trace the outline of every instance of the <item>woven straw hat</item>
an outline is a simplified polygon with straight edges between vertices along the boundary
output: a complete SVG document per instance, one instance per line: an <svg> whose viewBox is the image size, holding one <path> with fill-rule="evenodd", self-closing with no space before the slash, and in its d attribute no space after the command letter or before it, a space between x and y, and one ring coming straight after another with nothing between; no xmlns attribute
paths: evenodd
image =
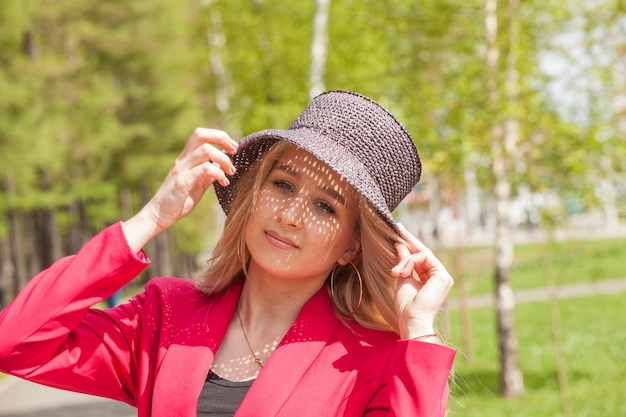
<svg viewBox="0 0 626 417"><path fill-rule="evenodd" d="M358 93L337 90L323 93L313 99L310 103L286 130L270 129L251 134L240 141L238 151L232 160L238 172L230 180L230 186L224 187L215 182L215 189L220 204L227 215L236 194L238 182L242 174L248 170L252 164L261 158L278 139L288 141L309 152L339 174L363 196L394 231L399 232L391 213L408 194L421 177L421 162L411 136L390 112L374 101Z"/></svg>

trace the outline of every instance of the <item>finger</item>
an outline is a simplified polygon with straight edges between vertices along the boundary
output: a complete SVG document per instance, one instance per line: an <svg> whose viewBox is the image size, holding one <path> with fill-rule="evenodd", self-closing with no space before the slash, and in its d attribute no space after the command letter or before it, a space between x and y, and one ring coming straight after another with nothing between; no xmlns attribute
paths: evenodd
<svg viewBox="0 0 626 417"><path fill-rule="evenodd" d="M230 175L234 175L236 173L236 169L230 157L226 154L210 145L206 145L201 148L203 152L207 154L208 160L223 171Z"/></svg>
<svg viewBox="0 0 626 417"><path fill-rule="evenodd" d="M199 146L204 143L219 146L226 152L230 154L235 154L238 148L238 143L231 138L227 133L222 130L198 127L193 131L192 138L197 142L195 146Z"/></svg>
<svg viewBox="0 0 626 417"><path fill-rule="evenodd" d="M428 259L430 252L425 251L423 252L411 253L406 245L397 242L396 246L396 250L398 254L399 262L391 271L393 276L400 277L412 277L414 271L417 272L420 279L425 271L424 265L428 263Z"/></svg>
<svg viewBox="0 0 626 417"><path fill-rule="evenodd" d="M190 170L193 183L195 184L199 184L203 190L207 188L216 180L221 186L227 187L230 183L230 182L223 170L219 167L208 161L197 166Z"/></svg>
<svg viewBox="0 0 626 417"><path fill-rule="evenodd" d="M424 250L428 250L428 247L406 229L401 223L396 223L401 232L402 237L405 241L410 250L413 252Z"/></svg>
<svg viewBox="0 0 626 417"><path fill-rule="evenodd" d="M179 162L181 169L191 169L194 167L208 162L230 175L234 175L236 171L231 159L225 153L211 145L205 143L196 149L190 154L180 159Z"/></svg>
<svg viewBox="0 0 626 417"><path fill-rule="evenodd" d="M391 270L392 275L397 277L402 276L406 276L411 273L413 266L412 262L410 262L410 258L411 254L408 248L402 243L396 243L395 246L398 262Z"/></svg>
<svg viewBox="0 0 626 417"><path fill-rule="evenodd" d="M417 253L411 255L400 262L392 271L392 275L400 277L413 277L423 281L427 280L432 270L428 264L429 261L427 256L423 253ZM417 277L413 276L415 271Z"/></svg>
<svg viewBox="0 0 626 417"><path fill-rule="evenodd" d="M428 269L436 267L446 269L441 262L429 247L428 247L416 237L406 230L402 224L398 223L397 225L402 233L402 237L405 239L405 243L411 252L412 253L423 253L425 256L425 260L424 267ZM421 273L418 269L417 273Z"/></svg>
<svg viewBox="0 0 626 417"><path fill-rule="evenodd" d="M407 246L404 243L398 242L394 244L396 251L396 252L398 256L398 260L401 261L405 259L411 255L411 253Z"/></svg>

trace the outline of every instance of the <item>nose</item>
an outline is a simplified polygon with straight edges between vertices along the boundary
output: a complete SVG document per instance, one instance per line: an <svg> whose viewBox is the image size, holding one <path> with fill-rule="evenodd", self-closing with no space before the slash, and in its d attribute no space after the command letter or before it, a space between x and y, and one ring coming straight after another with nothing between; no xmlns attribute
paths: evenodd
<svg viewBox="0 0 626 417"><path fill-rule="evenodd" d="M305 209L303 200L300 197L286 198L277 213L277 219L280 224L286 227L297 229L301 228Z"/></svg>

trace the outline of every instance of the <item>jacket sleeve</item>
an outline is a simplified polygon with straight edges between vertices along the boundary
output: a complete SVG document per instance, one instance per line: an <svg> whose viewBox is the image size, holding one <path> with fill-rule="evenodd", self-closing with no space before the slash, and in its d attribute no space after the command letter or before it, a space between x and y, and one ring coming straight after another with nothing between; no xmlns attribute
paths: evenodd
<svg viewBox="0 0 626 417"><path fill-rule="evenodd" d="M399 340L385 368L383 379L383 383L370 402L365 415L369 417L396 416L435 417L443 417L446 413L449 391L448 379L451 372L456 350L443 345L407 340Z"/></svg>
<svg viewBox="0 0 626 417"><path fill-rule="evenodd" d="M33 278L10 305L0 312L0 371L50 386L112 398L133 404L136 385L132 371L137 368L136 348L140 326L141 296L117 308L104 311L89 308L112 294L139 274L150 263L142 252L136 254L131 251L122 232L121 225L117 223L104 230L93 238L75 255L61 259Z"/></svg>

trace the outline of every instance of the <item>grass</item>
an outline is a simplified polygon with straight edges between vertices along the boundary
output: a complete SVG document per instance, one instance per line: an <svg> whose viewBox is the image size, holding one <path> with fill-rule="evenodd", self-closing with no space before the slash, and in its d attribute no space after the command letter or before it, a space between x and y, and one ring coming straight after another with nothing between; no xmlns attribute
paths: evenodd
<svg viewBox="0 0 626 417"><path fill-rule="evenodd" d="M549 280L554 280L554 285L560 285L626 277L626 239L618 239L557 242L528 245L518 245L515 249L514 265L511 274L513 288L518 290L545 286ZM460 252L444 251L437 252L456 279L464 279L469 295L493 293L493 248L468 248ZM453 292L452 297L457 296Z"/></svg>
<svg viewBox="0 0 626 417"><path fill-rule="evenodd" d="M477 417L505 416L510 417L554 417L563 415L556 366L549 307L545 302L518 305L516 311L516 329L519 345L519 359L525 382L525 393L518 399L506 399L499 396L498 356L494 328L494 313L492 309L478 309L471 312L472 363L467 359L468 353L459 351L455 365L455 373L449 406L450 416ZM561 320L563 354L565 359L571 416L580 417L626 417L626 403L622 398L626 388L626 334L623 330L626 326L626 297L622 294L562 300L558 303ZM454 345L460 338L458 323L453 317L451 341Z"/></svg>
<svg viewBox="0 0 626 417"><path fill-rule="evenodd" d="M573 417L626 417L626 403L622 398L626 388L626 312L626 293L559 300L557 304L563 356L566 365L567 397L560 396L550 304L544 301L516 305L516 331L519 347L519 360L525 383L525 393L518 399L506 399L499 396L499 364L495 326L495 312L491 307L470 310L471 341L469 352L459 351L455 364L455 373L449 405L449 416L478 417L506 416L511 417L548 417L565 416L563 404L567 400ZM602 241L568 242L546 245L531 245L516 248L516 261L512 276L514 289L544 287L551 278L556 285L613 278L626 277L626 239ZM486 249L471 249L464 253L467 284L471 294L492 292L490 271L492 264ZM461 338L458 313L453 309L449 314L451 344L461 347Z"/></svg>

